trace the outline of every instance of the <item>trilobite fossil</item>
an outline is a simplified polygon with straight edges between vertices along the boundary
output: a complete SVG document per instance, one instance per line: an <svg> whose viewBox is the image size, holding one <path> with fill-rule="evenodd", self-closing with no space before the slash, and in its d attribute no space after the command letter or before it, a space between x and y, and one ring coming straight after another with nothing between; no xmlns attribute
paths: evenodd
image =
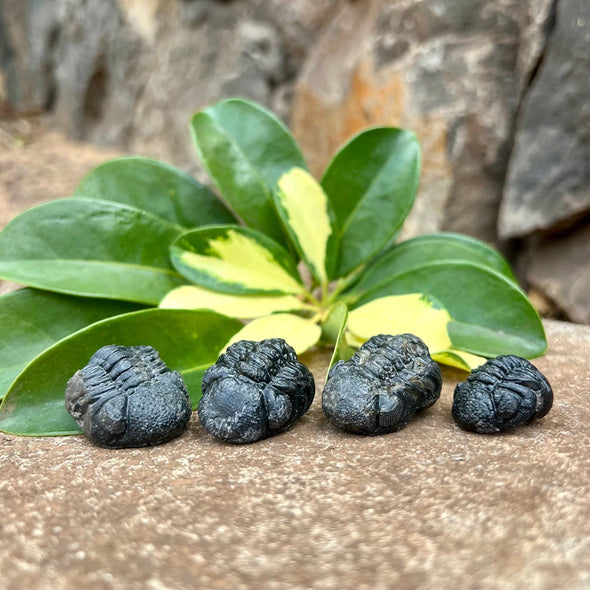
<svg viewBox="0 0 590 590"><path fill-rule="evenodd" d="M192 411L188 393L180 373L170 370L160 358L157 351L150 346L130 346L108 345L98 350L83 369L76 372L68 382L65 402L66 408L86 435L96 444L108 448L141 447L163 443L182 434L187 427Z"/></svg>
<svg viewBox="0 0 590 590"><path fill-rule="evenodd" d="M375 435L393 432L404 427L417 410L432 406L440 396L442 381L441 369L430 357L428 349L421 339L411 334L403 334L394 336L382 334L369 338L348 361L339 361L331 368L322 396L322 409L329 421L339 428L359 434Z"/></svg>
<svg viewBox="0 0 590 590"><path fill-rule="evenodd" d="M206 431L223 440L234 443L250 443L277 434L291 427L309 408L314 398L315 388L314 378L309 369L299 362L293 348L280 338L273 338L258 342L242 340L231 345L205 373L202 383L203 395L198 407L199 418Z"/></svg>
<svg viewBox="0 0 590 590"><path fill-rule="evenodd" d="M480 433L496 433L546 415L552 407L553 399L552 388L542 373L526 359L512 355L504 355L489 360L471 373L466 381L457 385L454 392L452 414L459 427Z"/></svg>

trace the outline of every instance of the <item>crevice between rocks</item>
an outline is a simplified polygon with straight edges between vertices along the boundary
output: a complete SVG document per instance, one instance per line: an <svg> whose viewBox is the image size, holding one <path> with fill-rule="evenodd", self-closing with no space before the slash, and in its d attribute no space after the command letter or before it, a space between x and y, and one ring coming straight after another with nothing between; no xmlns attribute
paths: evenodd
<svg viewBox="0 0 590 590"><path fill-rule="evenodd" d="M547 20L544 26L544 41L542 49L523 86L511 123L511 132L506 147L506 165L503 172L501 195L504 193L511 160L516 142L518 123L528 96L538 76L545 59L550 42L556 26L558 0L553 0ZM525 290L529 288L526 278L526 261L528 257L525 253L530 250L530 245L526 238L510 238L498 241L500 248L514 269L517 278ZM497 223L502 200L502 195L498 205L496 224Z"/></svg>

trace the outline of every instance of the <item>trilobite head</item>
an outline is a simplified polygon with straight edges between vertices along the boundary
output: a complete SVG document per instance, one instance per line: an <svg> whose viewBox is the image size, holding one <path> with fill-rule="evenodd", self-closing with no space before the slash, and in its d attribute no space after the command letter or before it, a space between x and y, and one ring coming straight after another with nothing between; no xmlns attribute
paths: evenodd
<svg viewBox="0 0 590 590"><path fill-rule="evenodd" d="M116 345L108 345L98 350L83 369L77 371L68 383L65 402L66 408L86 435L97 445L110 448L138 447L160 444L180 435L186 428L192 412L188 392L180 374L169 369L160 358L156 350L149 346L128 347Z"/></svg>
<svg viewBox="0 0 590 590"><path fill-rule="evenodd" d="M439 366L430 358L428 349L422 340L411 334L394 335L376 335L363 344L350 360L337 362L330 371L322 396L322 407L325 415L336 427L360 434L377 435L397 431L406 425L417 410L431 406L439 398L442 385L442 377Z"/></svg>
<svg viewBox="0 0 590 590"><path fill-rule="evenodd" d="M289 428L310 408L315 392L315 383L310 371L298 361L295 351L282 339L274 338L258 342L242 340L230 346L206 372L202 382L203 395L198 408L199 419L207 432L225 441L236 443L248 443L271 436Z"/></svg>
<svg viewBox="0 0 590 590"><path fill-rule="evenodd" d="M465 429L481 433L496 433L546 415L553 403L553 392L547 380L538 369L527 360L513 355L503 355L488 361L473 371L465 382L458 384L454 393L452 414L458 425Z"/></svg>

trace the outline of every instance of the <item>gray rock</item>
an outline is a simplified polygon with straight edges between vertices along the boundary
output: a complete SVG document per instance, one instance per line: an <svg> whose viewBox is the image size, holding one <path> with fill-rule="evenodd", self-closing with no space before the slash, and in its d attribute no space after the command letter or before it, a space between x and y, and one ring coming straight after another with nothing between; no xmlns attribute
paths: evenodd
<svg viewBox="0 0 590 590"><path fill-rule="evenodd" d="M526 276L528 282L560 307L572 321L590 324L590 222L557 237L542 240L540 244L533 249L530 255L531 260Z"/></svg>
<svg viewBox="0 0 590 590"><path fill-rule="evenodd" d="M21 111L33 110L51 107L56 93L54 75L56 46L59 40L59 13L55 8L55 3L48 0L25 0L18 2L11 0L0 0L0 70L4 72L6 97L11 105Z"/></svg>
<svg viewBox="0 0 590 590"><path fill-rule="evenodd" d="M560 0L557 9L557 24L538 75L527 97L520 118L499 220L499 234L506 238L526 235L534 231L550 229L558 223L590 210L590 3L586 0Z"/></svg>
<svg viewBox="0 0 590 590"><path fill-rule="evenodd" d="M550 15L551 0L515 0L499 3L465 0L355 3L341 8L309 55L298 80L293 111L294 131L310 158L314 172L321 173L334 151L355 132L370 125L395 125L415 130L421 141L424 155L422 180L415 207L404 228L403 237L444 229L464 232L491 241L496 241L496 220L513 133L513 123L524 89L545 42L545 25Z"/></svg>
<svg viewBox="0 0 590 590"><path fill-rule="evenodd" d="M287 73L284 51L278 33L272 26L254 21L248 20L238 24L237 33L239 51L237 67L223 80L221 94L227 96L246 96L263 103L267 102L273 87L278 85L285 80Z"/></svg>
<svg viewBox="0 0 590 590"><path fill-rule="evenodd" d="M7 91L7 99L15 109L43 109L51 111L56 125L74 139L118 146L128 151L163 159L199 175L197 163L187 126L193 112L221 98L237 94L277 108L286 117L290 109L293 76L305 56L314 37L337 0L318 2L303 0L286 5L276 0L256 0L252 2L222 2L210 0L146 0L139 3L126 0L102 0L98 3L79 0L0 0L0 66Z"/></svg>

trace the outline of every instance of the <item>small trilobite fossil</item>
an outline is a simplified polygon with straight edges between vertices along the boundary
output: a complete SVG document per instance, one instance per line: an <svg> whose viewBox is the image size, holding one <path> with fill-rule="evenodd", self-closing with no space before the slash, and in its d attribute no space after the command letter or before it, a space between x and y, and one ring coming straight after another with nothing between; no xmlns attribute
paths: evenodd
<svg viewBox="0 0 590 590"><path fill-rule="evenodd" d="M347 361L339 361L331 369L322 395L322 408L329 421L339 428L360 434L375 435L393 432L403 428L417 410L432 406L440 396L442 381L441 369L431 358L427 347L421 339L411 334L373 336Z"/></svg>
<svg viewBox="0 0 590 590"><path fill-rule="evenodd" d="M68 382L65 402L66 408L86 435L96 444L108 448L140 447L159 444L171 440L184 432L190 419L192 408L187 390L180 373L170 370L160 358L157 351L150 346L140 346L128 347L116 345L108 345L98 350L83 369L76 372Z"/></svg>
<svg viewBox="0 0 590 590"><path fill-rule="evenodd" d="M458 384L455 388L452 409L452 414L459 427L480 433L496 433L546 415L552 407L553 393L550 385L544 375L526 359L512 355L505 355L489 360L471 373L466 381Z"/></svg>
<svg viewBox="0 0 590 590"><path fill-rule="evenodd" d="M314 398L315 388L314 378L309 369L299 362L293 348L280 338L273 338L258 342L242 340L231 345L205 373L202 383L203 396L198 407L199 418L206 431L223 440L234 443L250 443L277 434L291 427L309 408Z"/></svg>

